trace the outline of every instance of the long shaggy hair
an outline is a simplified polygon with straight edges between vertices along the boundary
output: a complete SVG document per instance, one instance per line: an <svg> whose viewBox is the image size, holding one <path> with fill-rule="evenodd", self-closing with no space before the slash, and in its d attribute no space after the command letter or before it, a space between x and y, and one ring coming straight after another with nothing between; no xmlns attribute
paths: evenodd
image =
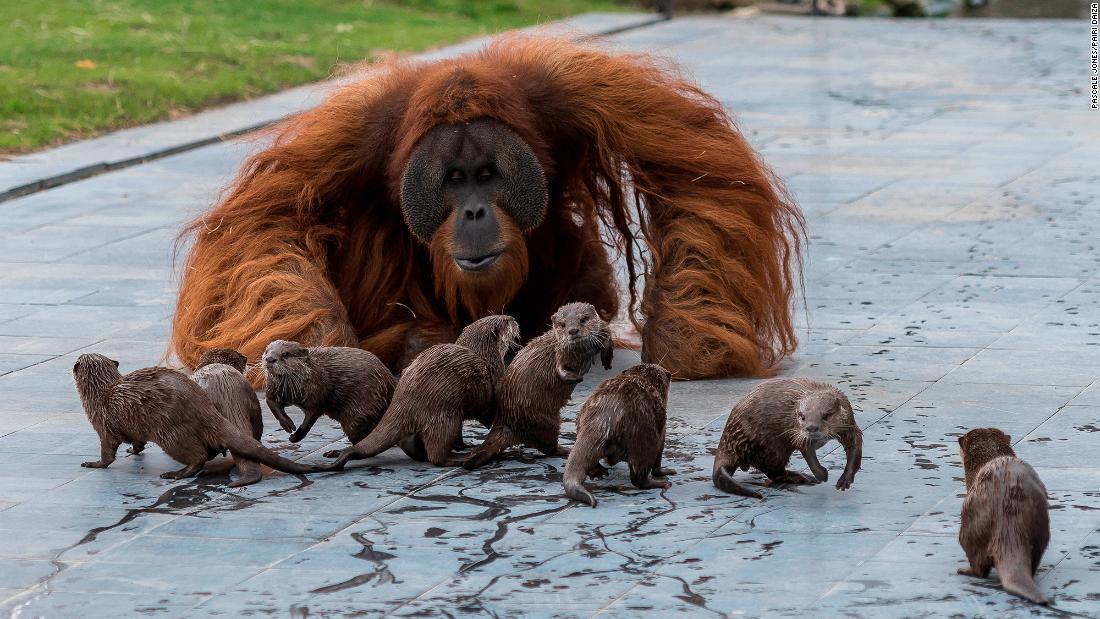
<svg viewBox="0 0 1100 619"><path fill-rule="evenodd" d="M294 339L310 344L362 346L396 366L413 328L453 339L463 325L490 312L515 314L526 334L540 332L557 306L570 301L592 302L607 320L617 313L620 297L608 258L609 247L625 259L629 317L642 334L643 356L686 378L767 374L797 346L791 318L791 298L798 288L803 221L797 207L734 126L719 102L667 65L644 55L618 54L562 40L508 36L471 55L433 62L394 61L376 68L364 79L335 91L321 105L280 123L271 146L249 158L223 200L184 231L195 239L185 267L173 328L172 348L190 366L206 348L232 347L254 359L272 339ZM489 286L475 286L441 257L445 224L429 247L415 240L403 221L398 194L402 174L417 143L433 126L490 117L508 126L532 148L546 175L550 203L544 222L526 235L506 225L506 235L521 236L527 251L504 255L503 273Z"/></svg>

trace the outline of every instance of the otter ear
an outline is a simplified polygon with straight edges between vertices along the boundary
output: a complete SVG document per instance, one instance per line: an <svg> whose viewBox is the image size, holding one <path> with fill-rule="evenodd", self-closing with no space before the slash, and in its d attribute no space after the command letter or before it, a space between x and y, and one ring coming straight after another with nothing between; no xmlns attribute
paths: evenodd
<svg viewBox="0 0 1100 619"><path fill-rule="evenodd" d="M112 358L111 362L117 370L119 367L119 363L117 360L113 360Z"/></svg>

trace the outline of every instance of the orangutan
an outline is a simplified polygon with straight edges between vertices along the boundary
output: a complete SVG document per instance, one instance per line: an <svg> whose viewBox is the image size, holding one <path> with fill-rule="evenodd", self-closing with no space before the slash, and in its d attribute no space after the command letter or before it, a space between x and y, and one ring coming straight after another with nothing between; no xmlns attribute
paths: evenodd
<svg viewBox="0 0 1100 619"><path fill-rule="evenodd" d="M606 321L617 316L621 297L641 339L643 360L659 362L680 378L769 374L796 346L790 306L800 280L803 221L798 208L732 123L720 103L672 69L645 55L621 54L563 40L509 36L469 55L429 62L392 61L332 93L321 105L278 124L271 145L250 157L220 203L184 230L194 238L182 277L170 346L188 366L210 348L234 348L255 359L269 342L282 338L312 345L359 346L373 352L396 372L429 345L453 341L464 325L489 314L506 313L517 319L526 338L544 331L554 310L567 302L591 302ZM625 264L625 292L617 285L611 255Z"/></svg>

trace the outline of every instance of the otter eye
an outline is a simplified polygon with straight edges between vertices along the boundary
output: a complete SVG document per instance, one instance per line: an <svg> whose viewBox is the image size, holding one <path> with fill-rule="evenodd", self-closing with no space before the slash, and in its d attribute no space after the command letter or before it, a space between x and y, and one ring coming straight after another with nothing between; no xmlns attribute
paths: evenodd
<svg viewBox="0 0 1100 619"><path fill-rule="evenodd" d="M830 411L825 413L824 412L823 419L827 419L831 417L833 415L834 411Z"/></svg>
<svg viewBox="0 0 1100 619"><path fill-rule="evenodd" d="M579 320L580 323L583 324L587 321L589 317L587 316L582 316Z"/></svg>
<svg viewBox="0 0 1100 619"><path fill-rule="evenodd" d="M465 174L460 170L453 170L448 173L448 181L452 183L461 183L465 181Z"/></svg>
<svg viewBox="0 0 1100 619"><path fill-rule="evenodd" d="M489 168L483 168L477 172L477 178L478 182L485 182L491 179L493 175L492 172Z"/></svg>
<svg viewBox="0 0 1100 619"><path fill-rule="evenodd" d="M565 323L563 322L559 322L557 326L560 328L565 328Z"/></svg>

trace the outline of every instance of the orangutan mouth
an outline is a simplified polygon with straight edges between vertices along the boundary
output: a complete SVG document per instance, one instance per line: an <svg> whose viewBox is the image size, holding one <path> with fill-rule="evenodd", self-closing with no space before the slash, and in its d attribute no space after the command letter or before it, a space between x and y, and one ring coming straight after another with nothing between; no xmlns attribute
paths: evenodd
<svg viewBox="0 0 1100 619"><path fill-rule="evenodd" d="M474 272L484 270L493 265L501 256L502 252L497 252L490 254L468 258L455 257L455 261L463 272Z"/></svg>

